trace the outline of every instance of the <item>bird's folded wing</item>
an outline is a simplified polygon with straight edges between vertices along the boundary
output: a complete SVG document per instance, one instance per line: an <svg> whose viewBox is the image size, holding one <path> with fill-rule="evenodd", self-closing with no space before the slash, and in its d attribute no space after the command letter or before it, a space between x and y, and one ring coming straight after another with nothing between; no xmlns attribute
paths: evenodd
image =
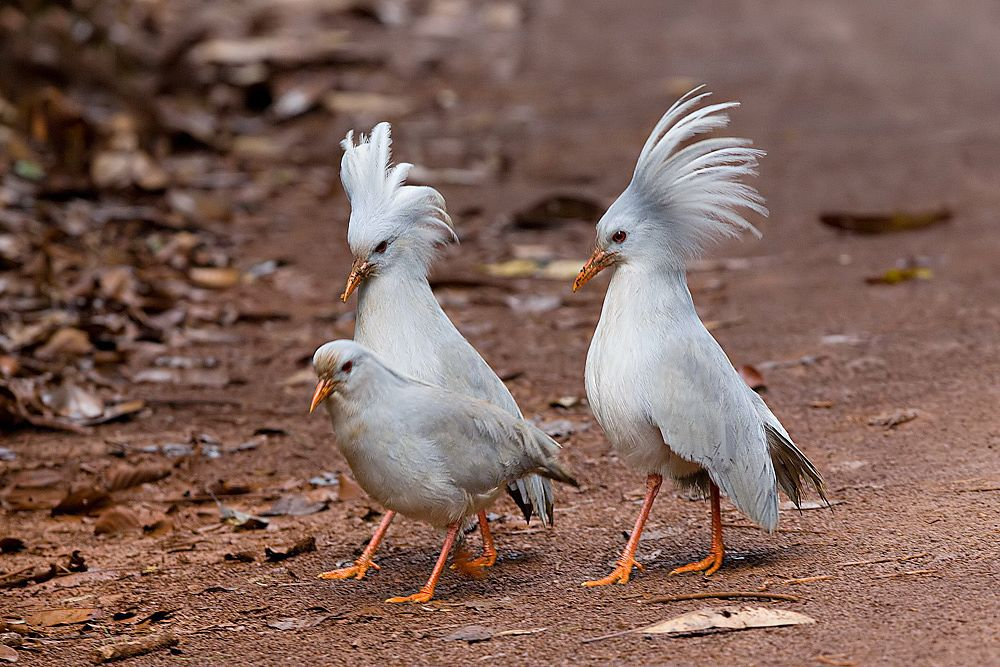
<svg viewBox="0 0 1000 667"><path fill-rule="evenodd" d="M777 526L778 508L774 469L769 455L764 428L747 388L719 346L708 333L691 340L674 340L665 350L652 392L648 398L651 419L661 433L665 442L676 454L705 468L711 478L739 509L764 528L770 530Z"/></svg>

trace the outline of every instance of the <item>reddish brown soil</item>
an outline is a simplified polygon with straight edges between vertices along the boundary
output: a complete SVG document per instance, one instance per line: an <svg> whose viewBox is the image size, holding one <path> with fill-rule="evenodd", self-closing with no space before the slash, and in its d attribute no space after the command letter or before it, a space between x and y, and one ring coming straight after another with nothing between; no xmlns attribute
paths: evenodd
<svg viewBox="0 0 1000 667"><path fill-rule="evenodd" d="M1000 288L996 213L1000 155L995 112L1000 106L1000 24L994 4L888 3L704 3L665 10L655 2L543 2L530 14L515 76L492 76L470 42L434 79L459 91L460 110L433 122L396 124L397 156L418 161L430 137L501 138L511 157L508 177L485 186L443 188L465 242L442 259L439 272L478 275L477 264L510 258L512 244L547 244L565 259L586 257L593 228L576 223L546 232L511 232L503 218L549 191L614 196L623 187L648 128L689 80L708 82L722 99L740 99L734 130L768 150L759 184L771 207L763 241L720 246L712 257L751 257L750 268L694 276L701 286L720 279L723 287L694 295L706 319L731 322L716 333L736 364L818 357L818 363L768 369L766 399L829 481L834 510L785 512L778 534L729 527L726 567L710 579L666 576L671 568L702 556L709 540L707 505L665 491L655 505L639 555L648 566L625 587L583 589L580 582L607 573L636 514L643 477L619 464L586 408L555 409L551 399L583 393L582 369L606 280L571 296L568 281L515 280L509 286L517 294L560 294L563 306L538 315L511 313L502 288L444 289L438 293L457 324L498 370L519 374L509 383L526 416L584 421L590 428L567 439L564 456L583 484L579 491L559 489L556 529L528 532L505 501L494 524L501 560L483 581L446 573L431 605L385 606L384 598L415 591L430 570L441 539L432 529L398 519L377 559L383 568L362 582L319 582L315 574L353 556L375 527L364 499L340 502L312 516L276 518L270 531L218 531L215 505L181 503L175 532L165 537L98 538L91 519L51 518L46 511L7 513L0 532L22 537L30 549L0 560L7 573L79 548L91 572L2 593L0 610L7 618L54 607L100 606L105 616L87 628L50 628L51 640L19 653L24 664L86 664L86 653L107 636L126 632L110 616L119 611L177 610L158 625L181 636L180 656L162 651L133 661L137 664L491 664L989 664L1000 655L997 618L1000 457ZM101 427L84 436L25 430L3 437L21 469L50 463L73 480L110 464L109 443L149 444L180 441L202 431L232 445L265 425L287 430L254 450L188 462L173 478L134 495L147 505L221 479L249 484L263 494L299 487L322 470L345 470L323 415L306 416L310 386L281 386L322 341L351 334L350 305L336 301L350 263L344 246L347 205L336 184L335 130L317 123L328 167L303 169L266 208L242 254L247 262L277 257L293 261L293 286L243 286L262 307L288 312L289 320L236 326L239 342L186 351L215 357L247 383L215 391L137 387L138 397L226 399L238 404L160 405L147 419ZM757 588L802 596L776 605L813 616L816 624L683 638L625 635L591 643L583 640L726 602L708 600L649 605L647 596ZM872 237L841 235L817 222L821 210L933 209L948 205L954 221L922 231ZM315 534L319 550L278 564L222 562L223 553L291 542ZM926 256L934 279L893 286L866 286L864 279L909 256ZM468 624L539 632L473 644L443 638ZM919 409L918 418L890 430L867 424L873 415L906 408ZM282 630L267 625L281 618L316 620L334 615L312 627ZM259 495L226 501L251 512L271 503ZM829 577L792 586L783 578ZM725 523L746 523L732 510Z"/></svg>

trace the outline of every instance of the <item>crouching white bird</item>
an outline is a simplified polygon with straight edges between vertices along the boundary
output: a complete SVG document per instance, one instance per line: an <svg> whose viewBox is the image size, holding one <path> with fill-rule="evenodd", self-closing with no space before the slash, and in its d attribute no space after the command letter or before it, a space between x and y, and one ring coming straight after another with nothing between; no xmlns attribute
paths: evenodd
<svg viewBox="0 0 1000 667"><path fill-rule="evenodd" d="M741 208L767 215L761 196L739 178L754 174L761 151L751 148L748 140L730 138L690 139L728 124L727 113L737 102L700 106L708 94L696 89L676 102L659 121L641 151L631 182L598 223L596 248L573 283L574 292L603 269L615 268L587 358L585 376L587 393L593 412L624 463L647 474L647 491L640 515L615 569L604 579L585 582L586 587L628 582L635 560L636 547L663 476L704 489L711 498L712 539L709 557L671 572L704 571L707 576L719 569L724 558L719 490L756 523L771 532L778 526L778 486L798 505L805 477L825 500L823 479L758 395L749 389L698 316L686 283L685 262L699 255L707 241L745 231L760 234L743 216Z"/></svg>
<svg viewBox="0 0 1000 667"><path fill-rule="evenodd" d="M561 446L536 427L494 405L406 377L387 366L367 348L353 341L339 340L324 344L314 354L313 365L319 379L309 411L324 402L335 432L337 445L363 490L388 509L448 530L440 556L427 583L414 595L391 598L386 602L426 602L430 599L463 523L492 504L510 482L534 473L576 486L576 482L555 459Z"/></svg>
<svg viewBox="0 0 1000 667"><path fill-rule="evenodd" d="M356 146L352 131L344 138L341 179L351 205L348 240L354 261L342 298L345 303L356 288L359 294L354 340L368 347L399 372L422 381L489 402L518 418L522 416L514 399L502 381L447 317L435 298L426 276L439 246L458 241L440 193L430 187L403 184L412 165L403 162L391 167L391 132L389 123L380 123L372 131L370 138L361 137ZM528 521L534 511L545 525L552 524L553 502L551 483L535 474L511 481L508 491ZM365 551L353 566L320 574L325 579L362 578L374 564L372 557L395 515L391 510L384 517ZM493 566L497 557L484 510L478 518L484 544L483 555L469 563L472 567Z"/></svg>

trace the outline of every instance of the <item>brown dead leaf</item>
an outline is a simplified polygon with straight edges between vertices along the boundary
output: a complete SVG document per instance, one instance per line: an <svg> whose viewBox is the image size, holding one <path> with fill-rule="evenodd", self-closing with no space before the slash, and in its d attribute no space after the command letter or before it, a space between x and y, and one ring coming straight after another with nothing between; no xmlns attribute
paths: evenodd
<svg viewBox="0 0 1000 667"><path fill-rule="evenodd" d="M56 330L45 344L34 353L39 359L49 360L61 357L76 357L88 354L94 349L87 333L79 329L71 327L66 327Z"/></svg>
<svg viewBox="0 0 1000 667"><path fill-rule="evenodd" d="M0 553L5 554L10 554L19 552L25 549L25 542L19 538L11 537L6 537L0 538Z"/></svg>
<svg viewBox="0 0 1000 667"><path fill-rule="evenodd" d="M893 429L899 425L906 423L915 419L920 415L920 411L914 408L903 408L887 412L869 418L868 425L875 426L881 426L888 430Z"/></svg>
<svg viewBox="0 0 1000 667"><path fill-rule="evenodd" d="M287 494L280 497L274 502L270 508L260 513L263 516L304 516L320 512L326 510L329 505L328 501L320 501L314 502L304 495L298 494Z"/></svg>
<svg viewBox="0 0 1000 667"><path fill-rule="evenodd" d="M341 472L338 472L338 498L342 501L346 501L355 500L366 496L364 491L353 479Z"/></svg>
<svg viewBox="0 0 1000 667"><path fill-rule="evenodd" d="M113 507L104 511L97 520L94 526L94 535L101 535L117 536L132 532L137 532L140 528L140 522L138 517L131 509L123 507Z"/></svg>
<svg viewBox="0 0 1000 667"><path fill-rule="evenodd" d="M650 634L674 634L683 635L698 634L713 630L729 631L756 628L806 624L815 623L815 619L800 613L779 609L764 607L721 607L708 608L691 612L636 630L637 633Z"/></svg>
<svg viewBox="0 0 1000 667"><path fill-rule="evenodd" d="M27 613L24 618L29 625L36 627L51 627L83 623L101 617L101 610L97 608L56 608Z"/></svg>
<svg viewBox="0 0 1000 667"><path fill-rule="evenodd" d="M447 641L464 641L470 644L487 641L491 640L494 636L494 632L489 628L479 625L468 625L456 629L442 638Z"/></svg>
<svg viewBox="0 0 1000 667"><path fill-rule="evenodd" d="M120 491L165 478L171 474L172 466L151 465L123 466L117 467L105 474L105 488L110 492Z"/></svg>
<svg viewBox="0 0 1000 667"><path fill-rule="evenodd" d="M69 380L65 380L55 388L42 390L41 395L42 403L57 415L75 421L84 421L99 418L105 412L105 402L94 392L78 385Z"/></svg>
<svg viewBox="0 0 1000 667"><path fill-rule="evenodd" d="M0 643L0 661L11 663L16 663L19 659L19 654L14 648Z"/></svg>
<svg viewBox="0 0 1000 667"><path fill-rule="evenodd" d="M61 501L51 510L51 516L89 514L105 507L111 502L111 497L104 489L91 486L79 486L68 491Z"/></svg>
<svg viewBox="0 0 1000 667"><path fill-rule="evenodd" d="M572 221L578 221L594 223L598 221L607 208L594 199L578 195L552 195L539 201L514 215L514 223L517 228L534 230L551 228Z"/></svg>
<svg viewBox="0 0 1000 667"><path fill-rule="evenodd" d="M745 364L740 366L738 370L741 377L747 385L753 390L759 393L766 391L766 386L763 374L753 365Z"/></svg>
<svg viewBox="0 0 1000 667"><path fill-rule="evenodd" d="M240 281L242 275L240 271L233 267L192 267L189 272L189 278L195 286L211 289L225 289L237 285Z"/></svg>
<svg viewBox="0 0 1000 667"><path fill-rule="evenodd" d="M316 541L314 536L308 536L298 541L290 547L282 549L273 549L270 547L265 547L265 556L267 561L274 562L282 561L302 554L316 551Z"/></svg>
<svg viewBox="0 0 1000 667"><path fill-rule="evenodd" d="M945 222L951 219L952 213L947 208L934 211L914 212L898 211L882 214L863 214L844 212L831 212L821 214L820 219L822 223L828 226L860 234L877 234L918 229Z"/></svg>
<svg viewBox="0 0 1000 667"><path fill-rule="evenodd" d="M216 501L220 512L220 521L230 525L239 530L254 530L265 529L270 524L267 519L247 513L231 508Z"/></svg>

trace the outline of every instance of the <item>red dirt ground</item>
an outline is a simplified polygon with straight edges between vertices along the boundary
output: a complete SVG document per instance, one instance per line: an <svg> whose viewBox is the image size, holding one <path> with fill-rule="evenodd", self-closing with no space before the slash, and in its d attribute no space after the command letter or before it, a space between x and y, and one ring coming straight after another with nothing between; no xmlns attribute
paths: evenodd
<svg viewBox="0 0 1000 667"><path fill-rule="evenodd" d="M504 217L550 192L581 192L608 199L622 190L649 127L689 81L707 81L720 98L741 100L733 128L769 151L758 184L771 209L762 241L726 244L711 257L749 257L748 268L695 274L696 300L706 319L729 323L715 332L736 364L816 358L817 362L766 369L766 399L828 480L835 509L785 513L778 534L729 527L727 564L715 577L666 576L673 567L702 556L709 540L707 504L662 492L639 552L647 567L626 586L584 590L579 583L607 573L637 512L642 476L621 466L585 407L550 408L554 397L583 394L583 364L607 279L571 296L568 281L521 279L500 287L448 288L438 291L456 324L505 376L526 415L590 425L566 440L564 457L583 485L579 491L559 489L555 531L526 530L506 501L494 523L501 560L483 581L445 573L434 603L412 607L385 606L382 599L415 591L431 569L441 536L417 523L397 519L379 555L380 570L362 582L320 582L314 575L354 556L375 527L364 498L336 503L317 515L275 518L271 531L219 531L214 504L182 504L169 537L95 538L92 519L51 518L46 511L7 513L0 531L28 541L29 551L0 559L8 573L79 548L92 572L2 593L0 609L7 618L52 607L99 606L106 615L87 629L57 627L37 652L20 651L23 664L86 664L86 652L121 628L110 615L133 608L141 618L157 610L177 610L159 625L181 636L179 656L164 651L133 660L134 664L508 664L955 665L996 663L1000 650L997 619L1000 449L1000 246L996 218L1000 156L996 110L1000 107L1000 21L993 3L909 3L905 13L889 3L702 3L663 10L658 2L588 2L541 2L528 18L514 77L483 77L482 54L457 55L441 74L464 101L458 113L432 122L396 124L396 155L417 161L429 137L500 138L510 153L510 173L498 184L442 187L464 242L441 261L439 274L479 276L479 263L509 259L514 244L545 244L566 260L586 257L593 229L579 222L542 232L503 229ZM101 427L85 436L25 430L4 437L23 469L51 462L71 480L110 465L109 443L148 444L185 441L191 433L209 433L227 445L244 441L263 425L286 430L255 450L188 462L169 480L135 495L147 505L220 480L248 483L257 494L225 501L248 512L263 509L278 489L308 488L305 481L325 470L346 471L323 415L306 416L310 385L282 386L322 341L351 334L350 305L336 301L350 263L345 244L347 204L334 180L339 156L329 129L318 125L328 166L303 169L265 209L241 252L247 263L279 256L294 261L288 285L243 287L263 308L287 312L289 320L237 325L238 342L188 351L216 357L245 384L194 391L141 385L137 397L223 399L233 404L162 405L144 420ZM802 598L773 605L810 615L816 624L681 638L628 634L586 644L584 640L726 602L712 600L649 604L647 596L762 588ZM921 231L870 237L842 235L817 221L825 210L936 209L952 208L953 221ZM222 562L223 553L290 542L314 534L320 549L277 564ZM864 280L913 255L926 258L934 279L891 286L866 285ZM559 295L562 306L541 314L511 313L507 293ZM445 639L456 627L538 631L473 644ZM892 429L867 424L872 415L917 408L918 418ZM267 625L285 617L316 625L283 630ZM734 510L725 522L747 524ZM783 579L824 577L796 585Z"/></svg>

